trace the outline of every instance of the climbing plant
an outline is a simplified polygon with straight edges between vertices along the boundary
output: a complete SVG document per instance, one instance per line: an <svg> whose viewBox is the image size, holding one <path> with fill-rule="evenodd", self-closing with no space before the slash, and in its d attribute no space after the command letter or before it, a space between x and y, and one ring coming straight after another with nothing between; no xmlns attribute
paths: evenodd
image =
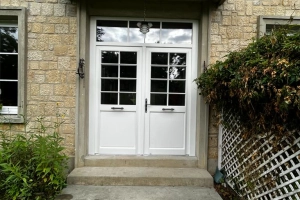
<svg viewBox="0 0 300 200"><path fill-rule="evenodd" d="M272 135L281 138L300 130L300 33L290 33L290 26L286 26L267 35L252 41L246 48L238 51L229 53L226 57L224 61L219 61L209 67L200 77L195 80L200 90L200 94L206 99L206 102L215 107L217 110L226 112L231 111L239 118L240 125L243 130L243 138L246 139L254 135Z"/></svg>

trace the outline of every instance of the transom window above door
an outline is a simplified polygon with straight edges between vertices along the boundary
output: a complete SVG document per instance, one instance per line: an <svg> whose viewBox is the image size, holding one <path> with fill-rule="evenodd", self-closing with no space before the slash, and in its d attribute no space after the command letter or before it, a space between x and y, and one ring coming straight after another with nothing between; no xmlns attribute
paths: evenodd
<svg viewBox="0 0 300 200"><path fill-rule="evenodd" d="M192 44L192 31L193 24L185 22L150 22L154 25L150 29L149 33L145 35L140 32L137 26L138 21L106 20L96 20L96 42L119 42L142 43L150 43L173 44Z"/></svg>

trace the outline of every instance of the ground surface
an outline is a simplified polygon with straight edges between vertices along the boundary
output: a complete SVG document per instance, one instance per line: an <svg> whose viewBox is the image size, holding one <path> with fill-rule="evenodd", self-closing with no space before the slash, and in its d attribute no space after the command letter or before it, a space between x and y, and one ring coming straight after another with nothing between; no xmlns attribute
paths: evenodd
<svg viewBox="0 0 300 200"><path fill-rule="evenodd" d="M239 197L229 186L225 187L221 184L214 184L215 189L221 197L224 200L241 200L243 199Z"/></svg>
<svg viewBox="0 0 300 200"><path fill-rule="evenodd" d="M151 186L145 186L147 187L139 186L92 186L72 185L68 185L56 199L57 200L121 200L223 200L213 188L187 187L173 187Z"/></svg>

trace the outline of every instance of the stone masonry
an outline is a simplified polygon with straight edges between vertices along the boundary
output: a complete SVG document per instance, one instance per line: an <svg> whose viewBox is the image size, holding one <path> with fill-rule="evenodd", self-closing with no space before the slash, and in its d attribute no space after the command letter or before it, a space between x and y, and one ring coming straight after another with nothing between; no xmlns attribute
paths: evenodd
<svg viewBox="0 0 300 200"><path fill-rule="evenodd" d="M210 31L211 35L210 56L210 63L212 64L219 60L224 59L224 56L230 52L244 48L251 42L253 38L257 37L257 33L259 30L257 29L258 19L259 16L300 16L300 0L226 0L224 3L211 13L211 27ZM218 157L218 122L214 111L211 111L209 131L209 154L208 156L209 160L216 160Z"/></svg>
<svg viewBox="0 0 300 200"><path fill-rule="evenodd" d="M28 25L27 48L28 52L27 75L27 119L32 120L39 116L45 116L45 121L48 123L56 121L58 114L62 115L64 122L61 127L60 131L65 139L65 145L67 148L67 154L71 156L75 155L75 107L76 77L75 73L77 65L77 60L76 56L77 50L77 9L75 1L67 0L0 0L0 6L20 6L28 8L27 17ZM288 16L300 16L300 0L226 0L224 4L220 6L211 13L210 42L210 63L214 63L218 60L224 59L224 56L230 51L237 50L246 47L253 37L257 36L257 31L258 16L265 15ZM211 110L209 130L208 159L214 161L208 164L213 169L218 156L218 122L215 116L215 112ZM22 126L16 125L12 128L16 131L22 130Z"/></svg>
<svg viewBox="0 0 300 200"><path fill-rule="evenodd" d="M60 131L65 139L64 144L67 148L66 153L72 157L75 153L75 143L74 139L75 135L75 97L76 77L75 73L77 65L76 57L77 47L77 8L75 3L68 0L0 0L0 6L8 6L12 7L19 6L27 8L27 27L28 31L27 40L27 49L28 53L27 68L27 117L29 121L33 121L39 116L44 116L46 125L56 121L58 113L64 122L60 128ZM15 125L15 129L21 129L19 125Z"/></svg>

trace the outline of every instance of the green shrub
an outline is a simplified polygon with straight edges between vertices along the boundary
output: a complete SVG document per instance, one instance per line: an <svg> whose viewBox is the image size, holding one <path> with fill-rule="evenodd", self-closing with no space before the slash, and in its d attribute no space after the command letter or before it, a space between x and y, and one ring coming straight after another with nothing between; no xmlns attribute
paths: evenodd
<svg viewBox="0 0 300 200"><path fill-rule="evenodd" d="M41 199L54 199L57 194L65 187L65 170L67 167L67 157L63 152L64 148L61 144L63 138L59 136L58 129L59 124L57 123L52 127L45 127L42 122L43 117L38 119L39 128L33 133L21 133L14 135L10 132L9 134L5 131L1 133L0 152L0 186L3 199L22 199L26 200ZM52 133L46 133L49 128Z"/></svg>
<svg viewBox="0 0 300 200"><path fill-rule="evenodd" d="M254 41L246 48L236 52L229 53L224 61L220 61L213 65L196 80L200 92L209 104L213 105L220 111L235 113L239 119L244 134L244 138L248 138L254 135L261 134L275 135L277 139L284 137L294 131L299 131L300 117L300 33L289 34L289 29L280 29L262 37Z"/></svg>

